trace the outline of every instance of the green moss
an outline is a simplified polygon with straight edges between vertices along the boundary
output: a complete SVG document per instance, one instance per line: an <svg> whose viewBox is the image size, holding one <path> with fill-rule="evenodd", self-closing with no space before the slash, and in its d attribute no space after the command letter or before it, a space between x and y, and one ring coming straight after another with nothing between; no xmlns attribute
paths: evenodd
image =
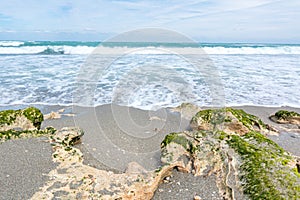
<svg viewBox="0 0 300 200"><path fill-rule="evenodd" d="M24 116L31 121L36 128L40 129L41 124L43 121L44 120L43 115L39 109L32 107L30 107L23 110L23 112Z"/></svg>
<svg viewBox="0 0 300 200"><path fill-rule="evenodd" d="M21 138L36 137L44 135L49 135L54 134L56 130L52 127L48 127L43 130L13 130L13 129L5 131L0 131L0 141L5 141L7 140Z"/></svg>
<svg viewBox="0 0 300 200"><path fill-rule="evenodd" d="M20 116L21 111L19 110L5 110L0 112L0 125L11 125L16 119L19 114Z"/></svg>
<svg viewBox="0 0 300 200"><path fill-rule="evenodd" d="M160 167L156 169L155 172L155 173L159 173L162 169L162 167Z"/></svg>
<svg viewBox="0 0 300 200"><path fill-rule="evenodd" d="M243 123L243 125L250 129L251 130L253 130L253 126L258 126L260 128L267 128L266 124L265 124L256 116L246 113L244 110L240 109L226 108L226 111L231 112L239 121Z"/></svg>
<svg viewBox="0 0 300 200"><path fill-rule="evenodd" d="M32 107L30 107L23 110L5 110L0 112L0 124L1 126L10 125L14 123L17 118L18 117L24 115L27 119L31 121L34 126L38 129L40 129L41 124L43 120L43 115L39 109Z"/></svg>
<svg viewBox="0 0 300 200"><path fill-rule="evenodd" d="M200 111L192 118L191 123L195 122L198 123L210 123L214 125L220 124L224 122L232 122L232 121L231 117L226 114L226 112L230 112L235 117L245 126L250 130L254 130L254 126L256 126L261 129L267 129L267 125L262 122L259 118L253 115L249 114L244 111L240 109L227 108L224 108L220 109L212 109L202 110Z"/></svg>
<svg viewBox="0 0 300 200"><path fill-rule="evenodd" d="M199 118L203 120L205 122L210 122L211 119L213 115L213 111L215 110L209 109L205 110L202 110L197 113L192 119L191 121L197 122L197 118L198 120Z"/></svg>
<svg viewBox="0 0 300 200"><path fill-rule="evenodd" d="M293 171L296 176L300 178L300 172L299 174L298 170L297 167L293 168Z"/></svg>
<svg viewBox="0 0 300 200"><path fill-rule="evenodd" d="M276 112L275 115L278 119L281 119L286 120L291 117L300 117L300 114L293 111L280 110Z"/></svg>
<svg viewBox="0 0 300 200"><path fill-rule="evenodd" d="M225 140L223 139L228 138L228 134L223 131L217 131L215 135L215 137L221 140Z"/></svg>
<svg viewBox="0 0 300 200"><path fill-rule="evenodd" d="M215 134L211 131L201 130L199 131L193 132L192 135L194 137L197 139L204 138L209 137L207 136Z"/></svg>
<svg viewBox="0 0 300 200"><path fill-rule="evenodd" d="M166 135L164 139L161 144L161 146L162 148L167 146L169 144L173 142L174 143L178 144L182 146L189 152L194 153L195 149L195 148L190 140L189 140L183 135L180 134L182 133L171 133L167 135Z"/></svg>
<svg viewBox="0 0 300 200"><path fill-rule="evenodd" d="M286 164L291 158L286 154L282 148L261 134L253 131L243 136L233 135L229 135L230 139L226 141L232 149L233 148L242 158L242 163L240 167L242 171L242 176L241 177L243 184L244 193L250 196L251 199L284 199L288 196L294 198L300 195L300 191L294 191L295 187L300 187L297 183L297 178L290 168Z"/></svg>
<svg viewBox="0 0 300 200"><path fill-rule="evenodd" d="M278 145L278 144L271 140L267 138L267 137L260 133L259 132L251 131L243 136L243 138L247 139L248 141L250 140L254 143L260 144L264 144L263 143L268 145L268 148L271 148L275 151L273 152L278 152L279 155L281 155L285 152L283 148Z"/></svg>

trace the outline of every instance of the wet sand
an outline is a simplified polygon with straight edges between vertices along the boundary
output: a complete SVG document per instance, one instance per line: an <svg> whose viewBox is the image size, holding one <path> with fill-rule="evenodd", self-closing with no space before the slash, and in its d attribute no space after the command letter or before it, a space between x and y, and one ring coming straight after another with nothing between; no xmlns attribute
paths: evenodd
<svg viewBox="0 0 300 200"><path fill-rule="evenodd" d="M84 130L85 134L82 140L82 144L76 146L83 152L85 164L101 169L109 170L119 173L124 172L128 163L134 161L139 163L147 170L152 170L160 167L160 144L163 139L168 133L181 131L189 129L189 119L182 117L180 113L171 111L170 109L163 109L156 111L148 111L121 106L111 105L105 105L94 108L80 107L44 106L37 106L45 114L65 108L63 114L74 114L74 117L66 116L62 115L61 119L48 119L43 122L42 127L52 126L58 129L67 126L79 126ZM45 174L55 167L51 157L51 146L40 138L23 139L6 142L0 145L1 160L0 183L0 199L28 199L49 178ZM187 174L183 174L179 172L175 172L169 183L163 183L157 191L153 199L192 199L195 194L199 195L203 199L219 199L213 179L194 178ZM300 108L282 107L272 107L242 106L234 108L242 109L261 118L264 122L279 128L279 125L268 119L269 115L273 114L278 110L282 109L287 110L292 110L300 113ZM268 136L273 140L287 150L300 157L298 149L300 142L299 133L293 133L283 132L278 136ZM26 107L24 106L14 106L12 107L0 107L1 110L13 108L14 109ZM199 183L198 188L196 183Z"/></svg>

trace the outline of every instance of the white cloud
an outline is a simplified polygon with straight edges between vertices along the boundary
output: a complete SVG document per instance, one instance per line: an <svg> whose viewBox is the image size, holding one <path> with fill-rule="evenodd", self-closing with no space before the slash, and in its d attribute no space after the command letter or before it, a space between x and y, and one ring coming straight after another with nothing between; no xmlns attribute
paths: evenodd
<svg viewBox="0 0 300 200"><path fill-rule="evenodd" d="M135 0L116 0L112 1L104 0L88 0L84 1L76 0L63 1L57 0L48 1L30 0L25 1L17 0L1 1L0 12L0 24L1 30L29 31L40 30L47 30L55 32L62 32L66 31L75 32L121 32L143 27L157 27L174 29L185 33L194 37L216 40L220 39L237 40L262 39L270 38L270 33L273 33L272 38L286 40L292 38L300 41L299 28L300 15L298 10L300 3L298 0L283 1L275 0L246 0L242 1L230 0L197 0L185 1L173 0L157 1ZM3 16L8 17L6 21Z"/></svg>

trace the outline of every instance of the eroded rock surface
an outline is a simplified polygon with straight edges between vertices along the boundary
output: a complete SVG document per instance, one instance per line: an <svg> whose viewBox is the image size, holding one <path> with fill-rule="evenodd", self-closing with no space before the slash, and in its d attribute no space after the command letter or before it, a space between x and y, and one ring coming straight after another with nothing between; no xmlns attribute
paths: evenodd
<svg viewBox="0 0 300 200"><path fill-rule="evenodd" d="M31 107L21 110L5 110L0 112L0 131L4 131L12 129L31 130L40 129L41 124L43 120L43 115L39 109L32 107Z"/></svg>
<svg viewBox="0 0 300 200"><path fill-rule="evenodd" d="M266 138L265 134L277 133L272 127L264 123L258 117L245 113L244 111L230 108L201 110L191 120L192 131L176 133L169 133L161 143L161 167L154 171L147 171L137 163L130 163L126 171L120 174L109 171L101 170L83 164L83 153L73 145L79 142L84 132L78 127L67 127L57 131L50 127L43 130L38 130L43 117L33 108L14 112L10 111L1 113L1 134L17 136L27 133L25 131L48 134L50 142L53 148L53 161L58 164L57 168L51 171L48 175L50 179L31 199L51 199L55 198L68 199L151 199L162 180L171 173L174 168L180 171L206 177L213 175L219 190L219 195L226 199L297 199L300 195L300 184L299 163L296 157L287 152L272 141ZM32 131L28 124L32 124ZM27 121L24 126L23 120ZM22 130L29 127L29 130Z"/></svg>
<svg viewBox="0 0 300 200"><path fill-rule="evenodd" d="M43 121L43 115L39 109L32 107L31 107L21 110L5 110L0 112L0 142L2 142L11 139L22 138L35 137L37 136L53 134L55 131L55 129L51 127L46 127L45 129L41 130L40 128Z"/></svg>
<svg viewBox="0 0 300 200"><path fill-rule="evenodd" d="M267 139L263 133L275 132L273 128L265 124L258 118L243 111L230 108L214 110L203 110L197 113L191 120L191 125L194 130L190 132L174 133L169 134L162 143L162 162L167 165L174 162L184 162L184 166L180 170L192 173L198 176L208 176L211 174L216 174L220 194L226 199L297 199L300 194L300 175L297 170L296 158L284 150L271 140Z"/></svg>
<svg viewBox="0 0 300 200"><path fill-rule="evenodd" d="M72 145L79 141L83 134L81 129L74 127L68 127L57 131L55 135L50 137L53 147L53 161L59 163L57 168L49 173L51 180L45 184L38 193L36 193L31 199L52 199L53 197L71 199L90 199L94 198L101 199L151 199L161 180L170 173L170 170L177 166L183 166L182 162L175 162L168 166L163 167L155 171L147 171L141 167L138 163L130 163L126 172L119 174L114 173L110 171L100 170L83 164L83 156L79 149L76 148Z"/></svg>
<svg viewBox="0 0 300 200"><path fill-rule="evenodd" d="M298 132L300 132L300 114L296 112L292 111L280 110L275 113L275 114L270 116L269 119L281 125L280 128L285 131Z"/></svg>

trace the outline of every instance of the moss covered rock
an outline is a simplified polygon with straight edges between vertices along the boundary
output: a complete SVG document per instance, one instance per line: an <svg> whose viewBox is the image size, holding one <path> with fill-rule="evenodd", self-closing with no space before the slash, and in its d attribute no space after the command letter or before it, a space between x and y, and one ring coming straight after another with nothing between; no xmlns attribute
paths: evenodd
<svg viewBox="0 0 300 200"><path fill-rule="evenodd" d="M43 121L43 115L39 109L32 107L30 107L22 110L5 110L0 112L0 130L3 131L14 129L29 130L41 129L40 128Z"/></svg>
<svg viewBox="0 0 300 200"><path fill-rule="evenodd" d="M41 130L40 128L44 118L43 115L39 109L32 107L28 107L28 108L21 110L8 110L0 111L0 142L2 142L11 139L21 138L36 137L44 135L51 135L55 133L57 131L52 127L46 127L45 129Z"/></svg>
<svg viewBox="0 0 300 200"><path fill-rule="evenodd" d="M49 135L51 135L55 133L56 131L56 129L52 127L48 127L42 130L36 130L38 129L32 130L16 130L12 129L4 131L0 131L0 142L3 142L7 140L21 138L38 137L44 135L44 136Z"/></svg>
<svg viewBox="0 0 300 200"><path fill-rule="evenodd" d="M53 141L53 142L63 146L72 146L80 142L81 138L84 134L83 130L77 127L65 127L57 131L55 135L51 136L51 138Z"/></svg>
<svg viewBox="0 0 300 200"><path fill-rule="evenodd" d="M221 195L226 199L296 199L300 197L300 175L297 170L296 163L296 158L287 152L263 134L262 133L266 131L270 131L270 127L262 122L258 117L249 114L241 110L229 108L217 109L202 110L195 115L191 121L194 131L190 132L174 133L167 135L162 143L162 161L170 165L175 162L182 161L185 157L185 171L193 173L199 176L209 176L211 173L216 175L216 183L219 188Z"/></svg>
<svg viewBox="0 0 300 200"><path fill-rule="evenodd" d="M214 109L202 110L197 113L191 120L190 126L195 130L225 130L226 132L237 133L241 135L248 133L250 131L271 132L275 130L265 123L264 123L257 117L253 115L249 114L244 111L239 109L227 108L221 109Z"/></svg>
<svg viewBox="0 0 300 200"><path fill-rule="evenodd" d="M275 113L275 114L270 116L270 119L275 122L277 123L286 124L291 124L300 125L300 114L296 112L292 111L280 110Z"/></svg>

